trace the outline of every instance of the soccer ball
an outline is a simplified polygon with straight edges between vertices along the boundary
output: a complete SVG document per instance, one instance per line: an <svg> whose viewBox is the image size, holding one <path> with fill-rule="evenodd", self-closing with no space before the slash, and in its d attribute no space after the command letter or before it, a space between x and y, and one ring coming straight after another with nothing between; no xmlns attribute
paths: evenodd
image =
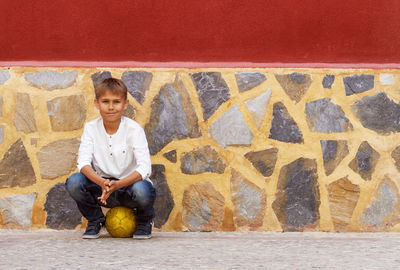
<svg viewBox="0 0 400 270"><path fill-rule="evenodd" d="M123 238L132 237L136 229L136 223L135 216L132 209L125 207L121 206L117 206L109 210L106 215L106 228L110 235L113 237Z"/></svg>

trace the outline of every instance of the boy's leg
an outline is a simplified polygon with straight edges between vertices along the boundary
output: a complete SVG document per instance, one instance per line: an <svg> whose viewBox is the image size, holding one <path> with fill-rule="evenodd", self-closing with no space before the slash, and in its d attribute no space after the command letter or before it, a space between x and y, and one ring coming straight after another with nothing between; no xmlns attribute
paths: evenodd
<svg viewBox="0 0 400 270"><path fill-rule="evenodd" d="M151 238L152 220L155 216L154 205L156 194L155 188L153 187L152 183L146 180L142 180L137 182L132 185L125 187L119 190L118 195L118 199L121 205L131 208L137 208L136 218L137 226L137 230L134 236L136 238Z"/></svg>
<svg viewBox="0 0 400 270"><path fill-rule="evenodd" d="M104 222L105 218L100 206L97 202L97 197L101 196L101 187L92 182L88 179L81 173L73 173L67 180L65 184L66 185L66 189L70 195L75 201L81 213L88 221L88 225L87 232L89 228L93 231L84 238L97 238L100 230L100 224ZM87 233L85 231L84 237Z"/></svg>

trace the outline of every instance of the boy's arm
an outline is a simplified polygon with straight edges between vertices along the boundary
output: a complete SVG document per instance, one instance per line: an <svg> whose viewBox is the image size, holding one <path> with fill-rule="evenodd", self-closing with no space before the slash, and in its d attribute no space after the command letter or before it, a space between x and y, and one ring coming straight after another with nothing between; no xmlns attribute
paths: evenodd
<svg viewBox="0 0 400 270"><path fill-rule="evenodd" d="M93 157L94 147L93 137L90 133L90 128L86 125L85 125L83 133L81 137L81 143L79 148L77 164L79 172L83 174L91 181L102 187L103 192L108 190L108 185L109 181L99 176L94 170L91 165Z"/></svg>
<svg viewBox="0 0 400 270"><path fill-rule="evenodd" d="M102 188L107 186L108 182L111 182L107 179L105 179L98 175L91 166L87 165L85 165L81 170L80 172L83 174L90 180L96 184L102 187Z"/></svg>

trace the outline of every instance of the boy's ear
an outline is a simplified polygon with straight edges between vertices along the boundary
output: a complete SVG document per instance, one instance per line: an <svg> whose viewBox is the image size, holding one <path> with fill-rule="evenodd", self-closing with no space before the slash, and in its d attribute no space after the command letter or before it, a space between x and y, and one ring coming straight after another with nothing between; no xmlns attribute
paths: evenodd
<svg viewBox="0 0 400 270"><path fill-rule="evenodd" d="M97 99L94 99L94 104L97 109L99 109L99 104Z"/></svg>
<svg viewBox="0 0 400 270"><path fill-rule="evenodd" d="M126 98L124 106L124 110L127 109L127 108L129 104L129 100L130 99Z"/></svg>

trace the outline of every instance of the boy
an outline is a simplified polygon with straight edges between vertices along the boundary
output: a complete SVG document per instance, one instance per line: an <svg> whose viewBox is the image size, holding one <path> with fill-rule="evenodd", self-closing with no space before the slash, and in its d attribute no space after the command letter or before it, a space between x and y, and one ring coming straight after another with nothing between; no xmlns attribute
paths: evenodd
<svg viewBox="0 0 400 270"><path fill-rule="evenodd" d="M101 117L86 123L81 139L77 164L79 173L72 174L66 181L66 188L71 197L76 201L79 210L88 221L88 225L82 237L88 239L98 238L101 227L105 224L105 219L100 206L112 208L119 205L137 209L136 217L137 229L133 237L139 239L147 239L151 237L152 221L155 215L153 205L156 197L155 190L149 178L151 171L151 162L145 133L138 123L124 116L123 112L127 107L129 102L127 98L127 88L121 80L113 78L107 78L95 88L95 106L99 110Z"/></svg>

